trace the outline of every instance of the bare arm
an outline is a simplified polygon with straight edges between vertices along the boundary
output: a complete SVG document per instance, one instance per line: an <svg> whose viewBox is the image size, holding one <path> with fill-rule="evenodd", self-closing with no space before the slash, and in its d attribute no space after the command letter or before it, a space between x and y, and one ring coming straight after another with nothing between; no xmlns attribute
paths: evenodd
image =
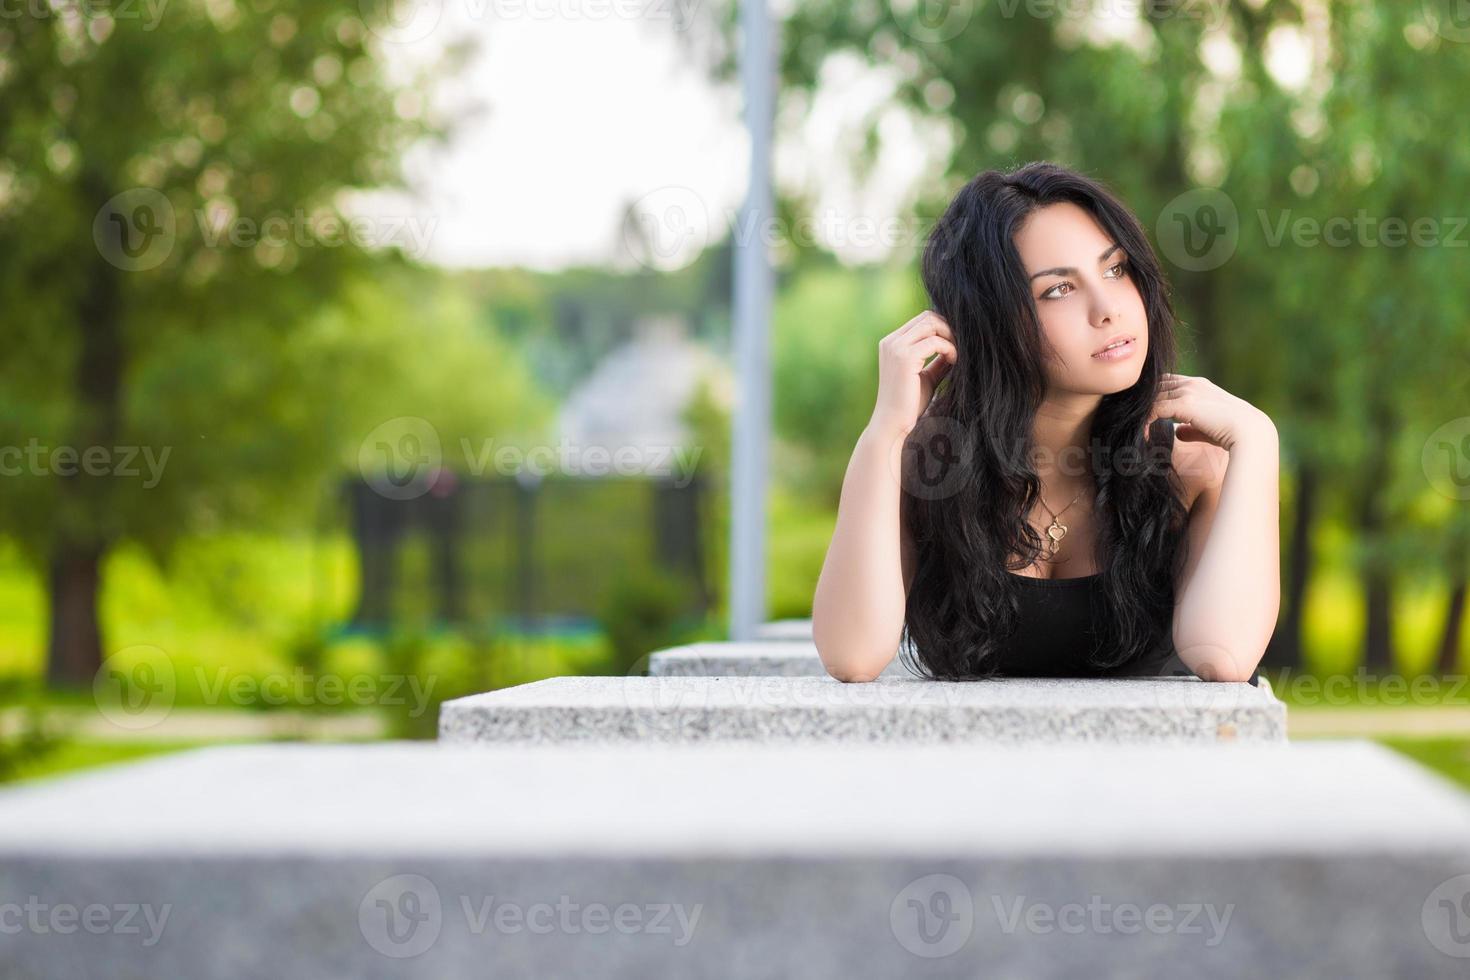
<svg viewBox="0 0 1470 980"><path fill-rule="evenodd" d="M906 548L899 520L900 488L897 473L904 435L902 431L875 429L871 424L860 436L845 475L833 537L826 555L813 598L813 637L827 672L841 681L874 680L895 656L903 625L908 586L913 572L902 560Z"/></svg>
<svg viewBox="0 0 1470 980"><path fill-rule="evenodd" d="M1279 445L1275 429L1267 419L1240 436L1231 447L1223 483L1204 489L1191 516L1188 557L1173 617L1173 639L1181 659L1203 680L1248 681L1253 677L1276 625L1280 603L1278 470Z"/></svg>
<svg viewBox="0 0 1470 980"><path fill-rule="evenodd" d="M1177 418L1176 438L1203 443L1198 453L1207 473L1190 515L1187 559L1177 584L1171 637L1181 660L1203 680L1249 682L1262 658L1278 617L1280 593L1279 548L1279 440L1273 423L1265 413L1201 377L1167 374L1153 416Z"/></svg>
<svg viewBox="0 0 1470 980"><path fill-rule="evenodd" d="M842 681L874 680L895 656L901 636L908 590L913 578L914 552L900 521L902 451L904 441L956 356L948 324L927 310L888 336L880 343L880 379L878 405L857 443L844 476L836 524L813 597L813 638L828 674ZM937 353L930 365L923 363Z"/></svg>

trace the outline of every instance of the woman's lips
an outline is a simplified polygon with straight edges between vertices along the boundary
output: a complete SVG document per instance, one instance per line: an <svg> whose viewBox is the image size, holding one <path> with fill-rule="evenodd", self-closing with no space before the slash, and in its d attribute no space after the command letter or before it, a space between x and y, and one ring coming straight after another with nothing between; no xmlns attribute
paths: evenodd
<svg viewBox="0 0 1470 980"><path fill-rule="evenodd" d="M1136 340L1130 340L1119 346L1099 353L1091 355L1094 359L1113 361L1125 359L1132 356L1136 347Z"/></svg>

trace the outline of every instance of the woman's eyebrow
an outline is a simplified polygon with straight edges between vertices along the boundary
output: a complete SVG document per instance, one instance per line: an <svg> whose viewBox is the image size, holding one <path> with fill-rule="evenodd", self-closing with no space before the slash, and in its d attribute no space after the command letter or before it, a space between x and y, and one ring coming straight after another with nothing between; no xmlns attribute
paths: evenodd
<svg viewBox="0 0 1470 980"><path fill-rule="evenodd" d="M1036 272L1029 277L1028 281L1033 280L1036 278L1049 275L1063 275L1076 274L1077 270L1073 267L1057 267ZM1104 261L1115 251L1120 247L1117 243L1113 243L1106 251L1099 256L1098 262Z"/></svg>

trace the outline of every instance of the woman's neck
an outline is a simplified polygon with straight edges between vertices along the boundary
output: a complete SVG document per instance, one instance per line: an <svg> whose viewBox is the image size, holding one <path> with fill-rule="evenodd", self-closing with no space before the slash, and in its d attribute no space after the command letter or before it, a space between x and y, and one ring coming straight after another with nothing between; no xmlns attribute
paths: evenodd
<svg viewBox="0 0 1470 980"><path fill-rule="evenodd" d="M1039 408L1033 424L1033 444L1032 465L1041 481L1049 502L1051 496L1064 496L1063 501L1052 506L1061 506L1077 494L1095 486L1089 450L1092 422L1101 399L1098 395L1048 396Z"/></svg>

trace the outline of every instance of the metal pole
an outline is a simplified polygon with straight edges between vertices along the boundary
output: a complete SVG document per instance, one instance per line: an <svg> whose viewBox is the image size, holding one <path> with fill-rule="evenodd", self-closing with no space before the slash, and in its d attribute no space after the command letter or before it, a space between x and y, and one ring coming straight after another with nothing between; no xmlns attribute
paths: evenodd
<svg viewBox="0 0 1470 980"><path fill-rule="evenodd" d="M766 0L745 0L741 6L742 47L741 70L746 122L751 148L748 190L734 234L733 323L738 398L733 421L730 552L730 636L737 641L753 639L755 627L766 619L765 570L767 461L770 426L770 378L769 333L773 275L765 239L765 227L773 213L770 164L774 105L775 70Z"/></svg>

